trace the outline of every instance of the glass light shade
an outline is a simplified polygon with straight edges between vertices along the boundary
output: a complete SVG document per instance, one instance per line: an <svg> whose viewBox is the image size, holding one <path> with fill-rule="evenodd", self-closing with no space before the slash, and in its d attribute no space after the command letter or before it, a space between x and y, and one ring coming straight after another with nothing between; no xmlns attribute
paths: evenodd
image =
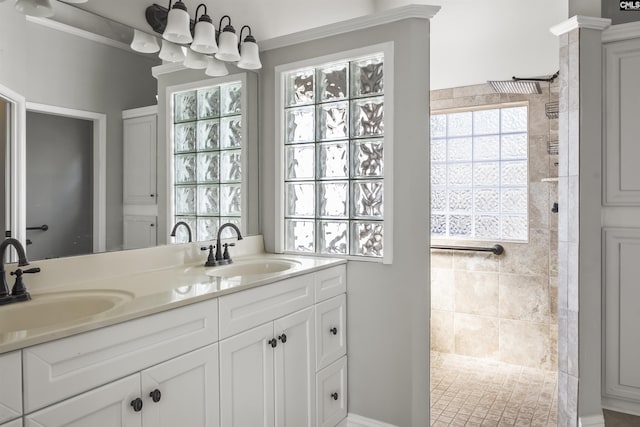
<svg viewBox="0 0 640 427"><path fill-rule="evenodd" d="M190 30L190 18L185 6L181 1L178 1L170 11L168 12L167 23L163 36L164 39L177 44L187 44L192 42L192 36Z"/></svg>
<svg viewBox="0 0 640 427"><path fill-rule="evenodd" d="M235 32L229 31L225 30L220 33L219 40L219 49L215 56L217 59L228 62L234 62L240 60L240 55L238 49L238 38Z"/></svg>
<svg viewBox="0 0 640 427"><path fill-rule="evenodd" d="M50 0L17 0L15 4L15 8L20 12L26 15L40 17L50 17L54 15L54 11Z"/></svg>
<svg viewBox="0 0 640 427"><path fill-rule="evenodd" d="M63 2L73 4L78 4L85 3L89 0L62 0Z"/></svg>
<svg viewBox="0 0 640 427"><path fill-rule="evenodd" d="M177 63L185 61L185 52L183 47L172 43L162 39L162 47L159 54L159 58L164 61L169 62Z"/></svg>
<svg viewBox="0 0 640 427"><path fill-rule="evenodd" d="M157 41L156 37L153 36L138 30L134 29L134 37L130 47L135 51L143 53L154 53L159 51L160 47Z"/></svg>
<svg viewBox="0 0 640 427"><path fill-rule="evenodd" d="M208 64L204 74L214 77L225 76L229 74L228 70L225 63L218 60L212 57L208 57Z"/></svg>
<svg viewBox="0 0 640 427"><path fill-rule="evenodd" d="M191 49L196 52L204 54L213 54L218 52L218 48L215 35L215 28L213 24L209 22L200 20L195 27L195 33L193 41L191 45Z"/></svg>
<svg viewBox="0 0 640 427"><path fill-rule="evenodd" d="M259 51L257 43L250 41L244 41L241 46L241 57L237 65L239 68L253 70L263 68L259 57Z"/></svg>
<svg viewBox="0 0 640 427"><path fill-rule="evenodd" d="M184 66L188 68L195 69L204 69L208 66L207 58L205 55L195 52L189 49L187 49L186 57L184 61Z"/></svg>

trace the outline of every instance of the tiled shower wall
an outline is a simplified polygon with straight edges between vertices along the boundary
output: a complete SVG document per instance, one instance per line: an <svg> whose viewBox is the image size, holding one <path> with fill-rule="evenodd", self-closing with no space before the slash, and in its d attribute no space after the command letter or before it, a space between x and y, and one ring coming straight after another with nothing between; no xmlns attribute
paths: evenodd
<svg viewBox="0 0 640 427"><path fill-rule="evenodd" d="M529 243L473 242L486 246L501 243L506 251L500 256L483 253L431 250L431 350L490 359L512 364L553 370L557 369L558 310L557 305L557 240L557 214L550 211L557 198L557 182L542 182L543 178L558 177L558 156L548 154L548 140L557 140L558 119L548 119L545 113L545 103L558 100L558 86L541 83L543 93L539 95L496 94L488 84L431 91L431 112L497 105L510 102L529 102Z"/></svg>

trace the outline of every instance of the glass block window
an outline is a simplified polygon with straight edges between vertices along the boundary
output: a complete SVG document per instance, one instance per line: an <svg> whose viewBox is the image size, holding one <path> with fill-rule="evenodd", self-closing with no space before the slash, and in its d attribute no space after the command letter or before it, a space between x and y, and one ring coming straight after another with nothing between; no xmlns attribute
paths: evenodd
<svg viewBox="0 0 640 427"><path fill-rule="evenodd" d="M232 222L240 227L241 219L242 148L242 117L241 110L242 88L241 82L233 82L195 90L173 93L173 132L174 222L185 221L192 229L194 242L214 239L221 224ZM179 227L176 241L187 242L187 234L185 228Z"/></svg>
<svg viewBox="0 0 640 427"><path fill-rule="evenodd" d="M384 101L383 54L290 71L284 74L284 160L285 164L284 177L284 235L286 251L371 257L383 257L384 211Z"/></svg>
<svg viewBox="0 0 640 427"><path fill-rule="evenodd" d="M437 114L431 115L431 237L483 240L528 241L528 109L525 105L472 111Z"/></svg>

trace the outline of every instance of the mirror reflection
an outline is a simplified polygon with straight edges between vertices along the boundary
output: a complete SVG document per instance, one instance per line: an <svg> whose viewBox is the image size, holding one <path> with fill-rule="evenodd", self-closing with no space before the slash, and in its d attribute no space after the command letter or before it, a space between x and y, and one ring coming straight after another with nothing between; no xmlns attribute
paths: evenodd
<svg viewBox="0 0 640 427"><path fill-rule="evenodd" d="M28 17L16 11L12 2L0 2L0 84L25 98L27 110L24 143L24 162L11 163L8 153L8 137L16 137L16 129L12 129L5 103L0 102L0 142L5 149L1 150L0 162L4 167L0 184L5 196L0 195L0 223L5 231L25 242L31 260L143 247L166 242L187 241L186 229L181 228L176 238L168 237L174 222L182 220L192 225L193 241L208 240L222 222L241 223L238 211L224 211L218 208L225 193L219 192L219 200L214 200L214 181L219 190L223 184L211 174L196 177L196 181L179 183L184 188L192 186L196 209L177 212L172 192L179 186L156 174L156 164L159 158L175 156L171 143L158 145L157 134L158 120L157 97L158 83L151 73L151 68L161 64L156 55L135 53L129 46L133 36L133 29L60 2L54 2L55 15L49 19ZM241 161L237 147L231 145L180 153L184 157L195 162L227 156L240 167ZM196 125L230 123L230 111L215 116L198 116ZM19 176L24 176L25 183L16 191L25 193L13 198L8 196L12 185L19 185ZM237 174L232 173L224 189L232 189L240 184ZM25 199L24 213L16 213L11 204L21 203L21 197ZM206 169L229 173L222 164L210 164ZM167 214L166 227L158 228L158 218ZM198 204L198 191L202 192L202 203ZM173 168L168 174L175 178ZM11 226L17 221L21 227Z"/></svg>

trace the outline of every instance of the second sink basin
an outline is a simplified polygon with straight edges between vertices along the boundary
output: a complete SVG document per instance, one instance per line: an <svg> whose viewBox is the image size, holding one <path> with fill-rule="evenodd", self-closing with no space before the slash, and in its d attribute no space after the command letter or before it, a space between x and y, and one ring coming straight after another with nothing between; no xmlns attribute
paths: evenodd
<svg viewBox="0 0 640 427"><path fill-rule="evenodd" d="M220 277L249 276L270 274L282 272L292 269L300 265L299 262L291 260L248 260L244 261L239 261L229 265L216 267L210 269L205 272L208 276Z"/></svg>
<svg viewBox="0 0 640 427"><path fill-rule="evenodd" d="M0 334L45 327L72 321L76 321L108 311L123 303L132 299L132 295L126 292L101 290L97 291L53 292L44 294L34 295L31 301L19 302L4 306L0 306Z"/></svg>

